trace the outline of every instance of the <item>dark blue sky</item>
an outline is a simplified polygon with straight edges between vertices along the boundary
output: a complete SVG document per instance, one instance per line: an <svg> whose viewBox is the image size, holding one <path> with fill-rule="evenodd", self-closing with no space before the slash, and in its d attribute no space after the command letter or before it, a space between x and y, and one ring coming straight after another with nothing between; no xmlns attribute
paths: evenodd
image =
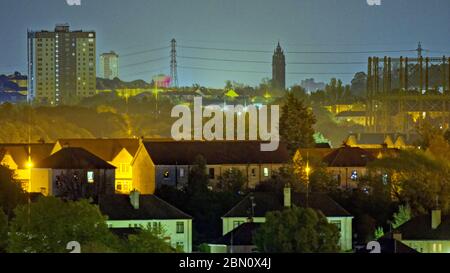
<svg viewBox="0 0 450 273"><path fill-rule="evenodd" d="M416 48L418 41L422 41L425 48L436 51L428 55L450 55L450 0L382 0L382 6L369 6L365 0L82 0L82 7L68 6L65 0L1 0L0 33L0 74L17 70L25 72L26 63L26 32L28 27L34 30L53 29L56 23L70 23L72 29L96 30L98 54L112 50L124 55L169 45L170 38L176 38L180 45L203 47L245 49L267 51L273 50L278 40L287 52L298 51L361 51L384 50L408 50ZM207 86L222 87L227 79L255 85L265 77L271 77L271 63L241 63L179 58L179 81L182 86L197 83ZM140 78L148 80L156 73L169 73L169 60L165 59L150 63L138 64L146 61L169 56L169 48L147 53L121 57L121 78L128 80ZM327 82L333 75L319 73L334 73L348 83L353 76L339 73L352 73L366 70L365 64L337 65L288 64L287 73L316 73L320 74L288 74L287 79L288 86L298 83L303 79L312 77ZM217 51L179 48L178 55L186 57L250 60L271 62L271 53ZM287 62L365 62L369 54L299 54L287 53ZM414 55L414 52L404 53L385 53L392 55ZM253 71L262 73L233 72L217 70ZM191 67L212 69L216 70L199 70Z"/></svg>

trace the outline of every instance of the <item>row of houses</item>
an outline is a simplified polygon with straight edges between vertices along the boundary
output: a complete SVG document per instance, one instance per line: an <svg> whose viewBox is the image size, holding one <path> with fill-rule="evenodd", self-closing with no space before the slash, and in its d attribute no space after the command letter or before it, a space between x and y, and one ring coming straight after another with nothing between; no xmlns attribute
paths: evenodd
<svg viewBox="0 0 450 273"><path fill-rule="evenodd" d="M206 160L208 174L213 186L224 171L234 168L241 170L248 180L247 188L253 188L289 161L288 153L283 145L275 152L260 152L260 142L212 142L194 141L176 142L169 140L109 139L62 139L53 144L44 143L28 144L0 144L0 163L15 171L16 177L27 191L44 195L63 196L69 192L77 197L90 198L99 205L102 212L108 216L108 226L116 232L126 232L150 225L154 227L163 226L166 231L167 240L175 247L180 247L186 252L192 252L192 217L184 212L154 195L155 189L162 185L181 187L187 185L189 170L195 163L196 155L202 155ZM209 244L211 252L250 252L254 250L252 236L264 221L266 213L292 206L305 206L305 196L297 193L292 193L288 187L283 193L270 193L254 192L248 195L239 204L230 204L231 209L222 218L224 236ZM364 149L345 145L337 149L322 147L299 150L303 154L319 157L327 166L329 172L339 179L342 187L356 187L358 182L357 177L365 174L369 162L390 153L395 153L397 149L381 148ZM352 215L327 195L312 193L309 198L308 207L319 210L326 216L329 222L338 226L341 234L340 244L342 251L350 251L352 247ZM446 242L435 242L432 246L421 242L421 235L416 235L414 242L408 242L410 230L405 227L400 228L395 240L422 251L435 250L447 251ZM443 238L439 226L440 221L431 232ZM401 230L404 238L398 237ZM446 218L441 222L446 223Z"/></svg>

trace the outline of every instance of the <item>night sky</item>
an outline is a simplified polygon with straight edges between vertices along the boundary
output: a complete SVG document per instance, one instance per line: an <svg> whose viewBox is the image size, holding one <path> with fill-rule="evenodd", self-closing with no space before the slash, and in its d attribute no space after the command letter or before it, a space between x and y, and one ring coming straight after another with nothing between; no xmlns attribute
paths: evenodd
<svg viewBox="0 0 450 273"><path fill-rule="evenodd" d="M95 30L97 34L97 54L113 50L121 55L121 78L126 80L141 79L150 80L153 74L169 73L169 48L138 54L134 54L146 50L168 46L171 39L176 38L180 46L253 50L260 51L273 51L278 40L287 52L287 62L365 62L369 55L413 56L414 52L367 54L296 54L288 52L309 51L356 51L411 50L417 48L417 42L421 40L424 47L433 51L426 54L435 56L450 55L450 0L382 0L382 6L369 6L365 0L163 0L82 0L82 6L68 6L65 0L0 0L1 9L0 24L0 74L16 71L26 72L26 28L53 30L55 23L69 23L72 29ZM254 85L258 84L263 77L271 77L271 52L247 52L225 51L185 48L178 48L179 84L190 86L195 83L211 87L222 87L227 79ZM319 81L327 81L334 76L350 82L353 73L367 69L365 64L324 65L312 64L287 64L287 71L287 80L288 87L304 79L312 77ZM191 57L200 58L257 61L253 62L238 62L197 59ZM155 58L159 61L144 63Z"/></svg>

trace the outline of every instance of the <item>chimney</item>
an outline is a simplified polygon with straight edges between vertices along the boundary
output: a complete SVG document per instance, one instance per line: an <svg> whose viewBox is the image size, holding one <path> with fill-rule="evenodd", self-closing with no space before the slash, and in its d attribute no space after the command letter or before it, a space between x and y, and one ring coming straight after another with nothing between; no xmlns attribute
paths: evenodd
<svg viewBox="0 0 450 273"><path fill-rule="evenodd" d="M402 233L398 232L399 231L394 231L392 235L392 237L393 239L398 241L402 241Z"/></svg>
<svg viewBox="0 0 450 273"><path fill-rule="evenodd" d="M441 210L433 210L431 214L431 223L432 229L437 229L441 223Z"/></svg>
<svg viewBox="0 0 450 273"><path fill-rule="evenodd" d="M291 188L289 184L287 184L284 189L284 207L286 208L290 208L292 204L291 199Z"/></svg>
<svg viewBox="0 0 450 273"><path fill-rule="evenodd" d="M139 209L139 202L140 196L140 192L136 190L134 190L130 192L130 197L129 195L130 201L130 203L136 211L137 210Z"/></svg>

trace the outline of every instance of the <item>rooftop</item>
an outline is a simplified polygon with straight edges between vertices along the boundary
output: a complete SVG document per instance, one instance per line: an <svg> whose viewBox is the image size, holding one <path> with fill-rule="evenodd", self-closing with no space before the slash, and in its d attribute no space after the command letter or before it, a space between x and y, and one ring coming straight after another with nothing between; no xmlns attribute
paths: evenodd
<svg viewBox="0 0 450 273"><path fill-rule="evenodd" d="M363 167L367 165L367 163L376 159L374 155L370 152L366 150L362 149L358 147L354 147L344 146L333 151L324 157L323 160L329 167Z"/></svg>
<svg viewBox="0 0 450 273"><path fill-rule="evenodd" d="M124 148L129 152L131 156L134 156L137 151L139 147L139 139L128 138L118 139L106 139L98 138L96 139L59 139L58 142L62 147L77 147L82 148L94 154L102 159L106 161L112 161L119 152Z"/></svg>
<svg viewBox="0 0 450 273"><path fill-rule="evenodd" d="M224 215L223 217L247 217L251 216L251 212L252 202L251 197L253 197L253 203L255 204L253 217L265 217L266 213L272 211L279 211L284 209L283 195L274 193L264 192L256 192L248 195L240 202ZM308 203L310 208L321 211L326 217L351 217L350 213L347 211L331 198L325 194L317 193L310 193ZM304 207L306 206L306 194L292 193L292 203L297 206Z"/></svg>
<svg viewBox="0 0 450 273"><path fill-rule="evenodd" d="M42 143L24 144L10 144L4 143L0 145L0 161L2 161L5 155L9 154L17 165L19 169L25 169L28 161L29 153L33 162L41 161L42 160L50 155L54 145L53 143L48 143L40 144Z"/></svg>
<svg viewBox="0 0 450 273"><path fill-rule="evenodd" d="M64 148L50 156L40 161L35 164L35 168L63 169L115 169L116 167L112 166L102 159L82 148L68 147L69 148Z"/></svg>
<svg viewBox="0 0 450 273"><path fill-rule="evenodd" d="M421 215L414 218L409 221L395 230L401 233L402 237L402 240L450 240L450 215L442 216L442 220L440 225L435 229L432 228L431 223L431 215Z"/></svg>
<svg viewBox="0 0 450 273"><path fill-rule="evenodd" d="M151 158L156 165L192 165L195 161L196 155L202 155L206 160L208 164L247 164L251 163L260 164L282 164L289 161L289 157L285 145L280 143L278 150L270 152L265 152L261 151L261 141L177 141L151 140L149 141L144 141L144 145Z"/></svg>
<svg viewBox="0 0 450 273"><path fill-rule="evenodd" d="M134 209L130 202L130 195L115 195L111 195L101 196L99 199L100 210L109 217L109 220L132 220L169 219L192 219L192 217L175 207L154 195L139 195L139 209Z"/></svg>

